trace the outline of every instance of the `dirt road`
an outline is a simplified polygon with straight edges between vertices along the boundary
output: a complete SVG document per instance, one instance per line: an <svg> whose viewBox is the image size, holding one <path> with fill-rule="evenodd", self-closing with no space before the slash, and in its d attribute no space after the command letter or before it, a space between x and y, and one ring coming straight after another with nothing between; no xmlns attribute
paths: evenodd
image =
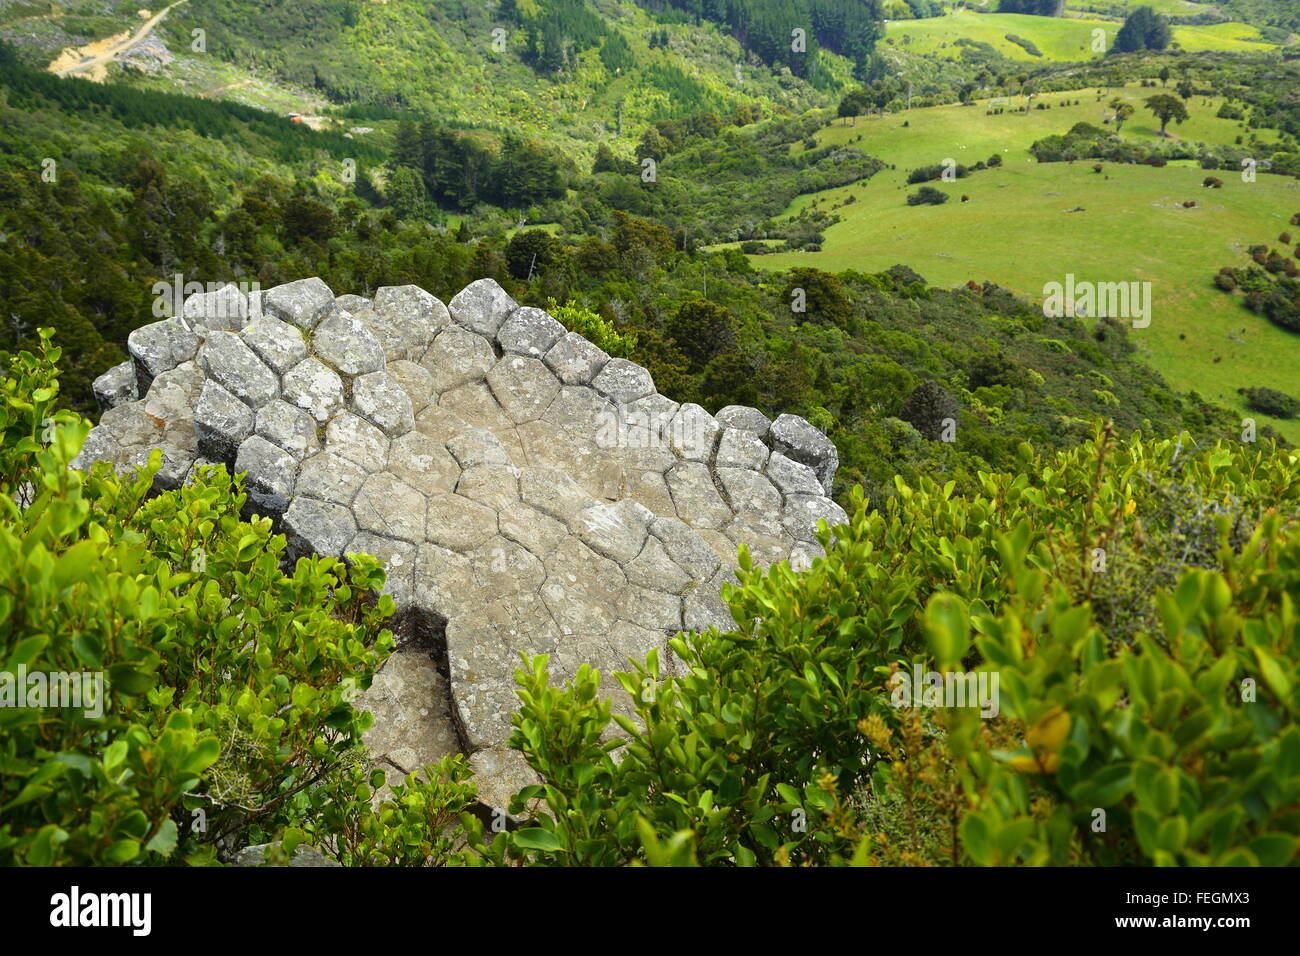
<svg viewBox="0 0 1300 956"><path fill-rule="evenodd" d="M67 48L49 65L48 70L62 76L89 74L89 78L96 81L102 80L106 73L108 64L146 38L152 30L173 8L188 0L176 0L168 6L147 20L133 34L129 31L77 48Z"/></svg>

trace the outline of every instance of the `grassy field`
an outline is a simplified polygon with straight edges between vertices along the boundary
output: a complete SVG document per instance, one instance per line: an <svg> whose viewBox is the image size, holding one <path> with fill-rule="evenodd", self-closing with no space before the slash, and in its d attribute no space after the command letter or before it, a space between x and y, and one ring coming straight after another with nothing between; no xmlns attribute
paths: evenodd
<svg viewBox="0 0 1300 956"><path fill-rule="evenodd" d="M1191 164L1154 167L1105 164L1102 174L1093 172L1093 161L1039 165L1024 150L1035 139L1067 129L1080 120L1099 122L1103 103L1117 93L1137 104L1154 90L1130 86L1101 97L1091 90L1043 96L1053 109L986 117L985 104L924 109L827 127L817 135L822 143L854 143L894 166L863 183L796 199L789 212L814 204L828 210L853 195L854 203L833 209L843 220L827 230L822 253L776 253L752 258L757 268L812 266L833 272L849 268L876 272L902 261L940 287L987 279L1038 300L1045 284L1073 273L1078 281L1151 281L1153 305L1151 326L1130 332L1141 353L1177 387L1196 390L1219 404L1245 410L1236 389L1245 385L1268 386L1296 394L1300 338L1277 328L1212 286L1212 276L1225 264L1245 264L1247 245L1275 242L1293 212L1300 211L1300 181L1263 175L1250 185L1231 172L1218 172L1226 187L1209 191L1200 185L1207 173ZM953 199L943 206L907 207L906 171L952 158L968 166L995 153L1002 155L1005 164L941 186ZM1192 120L1171 130L1182 138L1229 143L1240 129L1236 123L1214 118L1220 100L1196 98L1189 104ZM1158 126L1140 106L1123 135L1154 140ZM1300 424L1258 417L1300 444ZM1064 99L1082 99L1080 106L1057 106ZM1188 198L1197 201L1195 209L1181 207Z"/></svg>
<svg viewBox="0 0 1300 956"><path fill-rule="evenodd" d="M953 45L960 38L988 43L1007 58L1033 62L1058 61L1079 61L1098 58L1103 54L1093 51L1093 30L1100 29L1106 32L1106 50L1110 48L1121 23L1113 20L1054 18L1014 14L984 14L961 10L945 16L920 20L891 21L886 28L886 41L914 52L959 58L961 48ZM1239 51L1273 49L1274 45L1263 41L1251 42L1260 35L1257 28L1240 23L1226 23L1207 26L1175 26L1173 41L1189 52L1212 50ZM1036 58L1018 45L1004 39L1010 33L1032 41L1043 55Z"/></svg>

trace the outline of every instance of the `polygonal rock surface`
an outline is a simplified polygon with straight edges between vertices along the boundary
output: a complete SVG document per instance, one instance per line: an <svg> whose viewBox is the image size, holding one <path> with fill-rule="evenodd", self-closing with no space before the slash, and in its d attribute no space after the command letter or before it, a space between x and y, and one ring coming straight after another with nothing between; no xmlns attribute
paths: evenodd
<svg viewBox="0 0 1300 956"><path fill-rule="evenodd" d="M329 450L354 463L369 473L377 473L386 467L389 441L382 431L367 421L349 412L343 412L332 419L326 428L326 444Z"/></svg>
<svg viewBox="0 0 1300 956"><path fill-rule="evenodd" d="M240 294L232 286L197 301L186 314L201 334L193 335L178 319L133 332L130 364L101 377L96 389L107 408L75 466L102 459L121 470L140 465L161 448L156 488L179 487L205 462L246 470L250 510L273 516L288 542L287 557L373 553L384 566L398 634L445 640L449 677L445 682L420 642L410 642L385 665L367 699L379 720L366 738L388 770L417 770L454 748L472 753L482 798L495 807L529 776L508 748L519 654L549 654L553 681L570 680L582 664L618 671L657 648L671 673L680 673L666 642L681 628L734 627L720 593L724 582L734 582L737 546L745 544L759 567L783 561L805 568L822 553L813 536L818 517L839 524L844 513L824 495L838 462L833 445L804 420L784 415L774 423L752 408L728 407L716 416L657 394L648 371L603 352L538 309L519 308L494 281L474 283L445 306L413 286L382 288L371 298L333 295L320 280L304 280L247 297L248 324L227 326L215 313L220 302L239 310ZM631 715L633 703L621 689L610 688L615 711Z"/></svg>
<svg viewBox="0 0 1300 956"><path fill-rule="evenodd" d="M315 422L308 413L277 398L263 406L256 414L255 433L275 444L299 461L321 450Z"/></svg>
<svg viewBox="0 0 1300 956"><path fill-rule="evenodd" d="M619 404L626 404L653 394L655 390L653 381L648 371L624 359L614 358L608 361L592 381L592 386L602 395Z"/></svg>
<svg viewBox="0 0 1300 956"><path fill-rule="evenodd" d="M788 458L781 453L773 451L766 466L766 473L768 477L783 495L795 494L821 496L824 490L815 472L808 466Z"/></svg>
<svg viewBox="0 0 1300 956"><path fill-rule="evenodd" d="M564 326L543 310L531 307L522 307L513 312L505 321L497 332L497 340L505 352L519 354L540 359L566 332Z"/></svg>
<svg viewBox="0 0 1300 956"><path fill-rule="evenodd" d="M545 364L566 385L589 385L609 360L609 355L576 333L568 332L546 352L544 358Z"/></svg>
<svg viewBox="0 0 1300 956"><path fill-rule="evenodd" d="M540 418L546 411L560 389L560 382L540 360L516 355L507 355L498 362L487 376L487 383L493 395L511 421L520 424Z"/></svg>
<svg viewBox="0 0 1300 956"><path fill-rule="evenodd" d="M236 331L247 322L249 315L248 297L233 284L229 283L217 290L188 296L183 300L182 317L186 325L195 332L208 331Z"/></svg>
<svg viewBox="0 0 1300 956"><path fill-rule="evenodd" d="M448 305L451 318L459 324L490 339L495 337L498 330L518 305L494 279L487 278L474 281L454 297Z"/></svg>
<svg viewBox="0 0 1300 956"><path fill-rule="evenodd" d="M720 409L715 416L718 421L726 427L741 429L751 432L761 439L768 435L771 425L771 420L759 410L747 406L731 405Z"/></svg>
<svg viewBox="0 0 1300 956"><path fill-rule="evenodd" d="M277 516L286 512L293 491L297 468L297 463L291 455L259 435L252 435L240 445L235 464L235 472L247 472L245 484L251 502L259 513Z"/></svg>
<svg viewBox="0 0 1300 956"><path fill-rule="evenodd" d="M414 414L410 397L387 372L377 371L357 377L353 384L353 407L356 412L391 438L414 429Z"/></svg>
<svg viewBox="0 0 1300 956"><path fill-rule="evenodd" d="M283 396L286 401L306 411L319 423L324 423L344 408L345 400L342 382L338 374L313 356L296 365L285 374L283 382Z"/></svg>
<svg viewBox="0 0 1300 956"><path fill-rule="evenodd" d="M663 437L670 449L678 456L688 461L705 462L711 460L722 426L703 407L693 403L682 404L664 428Z"/></svg>
<svg viewBox="0 0 1300 956"><path fill-rule="evenodd" d="M308 355L306 344L302 332L297 328L281 320L268 315L257 318L239 333L242 339L262 361L278 375L282 376L296 365L306 359Z"/></svg>
<svg viewBox="0 0 1300 956"><path fill-rule="evenodd" d="M138 396L135 367L132 361L128 360L112 368L95 379L92 386L97 400L102 410L107 410L127 402L137 401Z"/></svg>
<svg viewBox="0 0 1300 956"><path fill-rule="evenodd" d="M417 544L424 540L426 502L424 496L392 475L384 473L369 477L363 485L352 505L359 529L364 531Z"/></svg>
<svg viewBox="0 0 1300 956"><path fill-rule="evenodd" d="M314 554L339 557L358 532L351 509L343 505L306 497L300 494L293 501L284 516L282 527L286 537L288 554L294 559Z"/></svg>
<svg viewBox="0 0 1300 956"><path fill-rule="evenodd" d="M260 360L249 346L235 333L225 331L208 332L203 344L198 351L197 361L209 379L216 382L254 409L259 408L278 395L281 386L275 374Z"/></svg>
<svg viewBox="0 0 1300 956"><path fill-rule="evenodd" d="M253 432L254 416L251 409L228 391L210 379L204 386L196 409L194 422L199 451L207 457L216 460L233 462L242 443Z"/></svg>
<svg viewBox="0 0 1300 956"><path fill-rule="evenodd" d="M377 371L383 367L385 360L384 351L379 341L366 325L349 313L336 311L317 326L311 338L311 350L317 357L343 375L354 376Z"/></svg>
<svg viewBox="0 0 1300 956"><path fill-rule="evenodd" d="M814 542L818 519L824 519L831 528L847 522L847 516L839 505L827 498L798 495L792 495L787 498L785 507L782 513L782 521L787 533L799 541Z"/></svg>
<svg viewBox="0 0 1300 956"><path fill-rule="evenodd" d="M138 390L140 394L146 394L153 379L158 375L194 358L200 343L199 338L176 319L168 319L138 328L128 335L127 348L134 362Z"/></svg>
<svg viewBox="0 0 1300 956"><path fill-rule="evenodd" d="M716 468L729 467L748 469L758 471L763 469L769 457L769 449L754 432L728 427L722 432L715 458Z"/></svg>
<svg viewBox="0 0 1300 956"><path fill-rule="evenodd" d="M334 295L327 285L318 278L313 277L282 285L261 293L261 310L273 316L310 333L318 324L334 307Z"/></svg>
<svg viewBox="0 0 1300 956"><path fill-rule="evenodd" d="M381 287L376 291L373 303L372 329L385 344L389 360L402 359L418 360L439 331L452 322L447 307L437 298L424 290L412 285L392 287Z"/></svg>
<svg viewBox="0 0 1300 956"><path fill-rule="evenodd" d="M424 355L419 364L429 371L433 379L434 391L440 393L464 384L482 380L496 362L496 356L488 340L466 329L449 327L438 334Z"/></svg>
<svg viewBox="0 0 1300 956"><path fill-rule="evenodd" d="M830 439L802 417L783 413L773 423L770 431L771 447L795 461L807 464L817 475L827 495L831 493L834 474L838 466L838 453Z"/></svg>

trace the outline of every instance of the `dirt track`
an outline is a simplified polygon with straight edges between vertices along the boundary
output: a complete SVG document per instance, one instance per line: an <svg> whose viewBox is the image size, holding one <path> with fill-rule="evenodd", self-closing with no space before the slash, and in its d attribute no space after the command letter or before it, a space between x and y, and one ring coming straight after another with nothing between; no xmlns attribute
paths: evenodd
<svg viewBox="0 0 1300 956"><path fill-rule="evenodd" d="M91 80L100 81L105 77L108 64L146 38L153 29L173 8L187 0L177 0L150 18L133 33L127 31L82 47L65 49L46 69L60 76L88 74Z"/></svg>

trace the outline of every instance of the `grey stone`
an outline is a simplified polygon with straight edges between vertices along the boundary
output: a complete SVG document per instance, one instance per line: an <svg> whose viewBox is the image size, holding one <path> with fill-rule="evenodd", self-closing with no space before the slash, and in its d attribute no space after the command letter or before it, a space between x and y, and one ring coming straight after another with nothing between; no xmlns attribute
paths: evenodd
<svg viewBox="0 0 1300 956"><path fill-rule="evenodd" d="M609 355L576 333L570 332L561 337L545 354L544 362L562 383L568 385L586 385L592 382L610 359Z"/></svg>
<svg viewBox="0 0 1300 956"><path fill-rule="evenodd" d="M505 355L487 375L487 383L493 395L511 421L520 424L538 419L545 413L560 390L560 382L540 360L519 355Z"/></svg>
<svg viewBox="0 0 1300 956"><path fill-rule="evenodd" d="M359 320L349 313L336 311L319 323L312 335L310 347L313 354L342 375L355 376L377 371L383 368L385 363L384 349L374 334Z"/></svg>
<svg viewBox="0 0 1300 956"><path fill-rule="evenodd" d="M235 472L247 472L245 484L249 499L259 513L278 517L286 512L293 494L298 462L285 451L259 435L252 435L240 445L234 468Z"/></svg>
<svg viewBox="0 0 1300 956"><path fill-rule="evenodd" d="M455 296L448 305L449 312L455 322L492 340L510 314L519 306L494 279L486 278L471 283Z"/></svg>
<svg viewBox="0 0 1300 956"><path fill-rule="evenodd" d="M617 404L627 404L655 393L653 379L647 370L625 359L610 358L593 380L592 385L598 392Z"/></svg>
<svg viewBox="0 0 1300 956"><path fill-rule="evenodd" d="M354 463L368 473L377 473L385 469L390 441L378 428L361 418L349 412L343 412L332 419L326 428L326 446L329 450Z"/></svg>
<svg viewBox="0 0 1300 956"><path fill-rule="evenodd" d="M343 505L306 497L300 491L290 505L283 518L282 527L286 537L288 555L293 560L314 554L341 558L345 548L357 534L357 527L351 511Z"/></svg>
<svg viewBox="0 0 1300 956"><path fill-rule="evenodd" d="M799 494L804 495L822 496L824 491L816 474L809 466L792 460L779 452L772 452L766 468L766 475L783 495Z"/></svg>
<svg viewBox="0 0 1300 956"><path fill-rule="evenodd" d="M429 496L427 524L422 531L422 539L456 552L465 552L477 547L496 534L498 529L496 512L491 508L458 494L436 493Z"/></svg>
<svg viewBox="0 0 1300 956"><path fill-rule="evenodd" d="M194 358L198 350L200 339L177 319L173 318L147 325L132 331L127 337L127 349L134 363L138 394L147 394L150 385L156 376Z"/></svg>
<svg viewBox="0 0 1300 956"><path fill-rule="evenodd" d="M280 377L309 356L302 332L292 325L271 316L258 317L239 333L242 339L263 362Z"/></svg>
<svg viewBox="0 0 1300 956"><path fill-rule="evenodd" d="M797 495L792 495L787 498L782 514L782 522L786 532L799 541L814 542L818 519L825 519L831 528L847 522L847 516L841 507L828 498Z"/></svg>
<svg viewBox="0 0 1300 956"><path fill-rule="evenodd" d="M710 580L688 593L683 602L683 620L685 628L692 631L702 631L712 627L723 633L735 630L735 622L720 592L722 584L727 582L736 583L734 572L721 568Z"/></svg>
<svg viewBox="0 0 1300 956"><path fill-rule="evenodd" d="M723 430L715 456L715 465L719 468L727 467L748 469L760 471L766 466L770 451L757 435L750 431L729 427Z"/></svg>
<svg viewBox="0 0 1300 956"><path fill-rule="evenodd" d="M411 399L396 380L385 371L378 371L357 377L353 384L353 407L356 412L391 438L413 430L415 422Z"/></svg>
<svg viewBox="0 0 1300 956"><path fill-rule="evenodd" d="M248 322L249 314L248 297L231 282L219 289L209 292L187 296L182 305L182 318L186 326L197 333L208 331L236 331Z"/></svg>
<svg viewBox="0 0 1300 956"><path fill-rule="evenodd" d="M395 330L397 340L406 352L405 358L418 361L438 333L452 322L448 308L436 297L414 285L379 288L375 293L373 309L379 324L387 330Z"/></svg>
<svg viewBox="0 0 1300 956"><path fill-rule="evenodd" d="M793 460L807 465L814 470L827 496L832 492L834 474L838 467L838 453L832 441L802 417L783 413L773 422L769 436L772 449L781 453Z"/></svg>
<svg viewBox="0 0 1300 956"><path fill-rule="evenodd" d="M351 506L359 529L386 537L418 544L425 539L426 500L424 495L390 474L383 473L367 477Z"/></svg>
<svg viewBox="0 0 1300 956"><path fill-rule="evenodd" d="M715 486L709 469L701 463L682 461L668 471L665 476L679 519L696 528L719 528L732 518L732 513Z"/></svg>
<svg viewBox="0 0 1300 956"><path fill-rule="evenodd" d="M122 404L138 400L139 396L137 388L135 365L129 360L110 369L95 379L92 386L96 398L102 410L107 410Z"/></svg>
<svg viewBox="0 0 1300 956"><path fill-rule="evenodd" d="M648 538L640 554L625 566L625 572L630 583L676 595L684 594L692 582L693 578L674 562L659 539L653 536Z"/></svg>
<svg viewBox="0 0 1300 956"><path fill-rule="evenodd" d="M688 462L711 462L722 427L703 407L693 403L687 403L680 406L676 413L665 426L664 438L674 454Z"/></svg>
<svg viewBox="0 0 1300 956"><path fill-rule="evenodd" d="M316 422L323 424L346 407L342 382L338 374L315 358L311 357L297 364L285 374L283 381L283 396L286 401L308 412Z"/></svg>
<svg viewBox="0 0 1300 956"><path fill-rule="evenodd" d="M342 867L340 863L323 855L319 850L305 845L298 845L288 862L282 865L293 868L311 867ZM266 857L267 849L276 844L259 844L243 848L236 855L232 865L239 867L258 867L270 865Z"/></svg>
<svg viewBox="0 0 1300 956"><path fill-rule="evenodd" d="M216 461L233 462L242 443L253 432L254 420L253 410L216 382L208 381L203 387L195 413L194 425L200 453Z"/></svg>
<svg viewBox="0 0 1300 956"><path fill-rule="evenodd" d="M760 411L752 407L736 405L730 405L719 410L715 416L718 421L726 427L740 429L753 433L761 439L768 435L772 423L769 418Z"/></svg>
<svg viewBox="0 0 1300 956"><path fill-rule="evenodd" d="M407 395L411 402L413 414L417 416L437 397L434 387L434 379L429 371L412 361L398 360L388 362L386 370L393 380Z"/></svg>
<svg viewBox="0 0 1300 956"><path fill-rule="evenodd" d="M753 512L769 516L774 522L774 533L779 533L780 527L776 520L782 505L782 496L767 478L757 472L744 468L719 467L714 471L725 499L734 512Z"/></svg>
<svg viewBox="0 0 1300 956"><path fill-rule="evenodd" d="M577 533L582 540L597 553L622 565L632 561L641 551L646 542L649 526L656 516L647 508L631 500L624 500L616 503L598 503L580 512L577 518Z"/></svg>
<svg viewBox="0 0 1300 956"><path fill-rule="evenodd" d="M263 292L261 296L261 309L268 314L308 332L314 329L334 307L334 294L320 278L313 277L285 284Z"/></svg>
<svg viewBox="0 0 1300 956"><path fill-rule="evenodd" d="M255 410L279 395L281 385L275 374L260 360L249 346L235 333L226 331L211 331L198 352L198 362L210 380L215 381Z"/></svg>
<svg viewBox="0 0 1300 956"><path fill-rule="evenodd" d="M358 311L372 306L372 300L365 297L353 294L346 294L335 297L335 305L336 309L350 312L355 314Z"/></svg>
<svg viewBox="0 0 1300 956"><path fill-rule="evenodd" d="M317 433L317 425L308 413L277 398L263 406L256 414L255 433L275 444L299 461L318 452L321 446Z"/></svg>
<svg viewBox="0 0 1300 956"><path fill-rule="evenodd" d="M521 307L512 313L501 326L497 333L497 340L506 353L514 353L540 359L567 331L564 326L543 310L531 307Z"/></svg>
<svg viewBox="0 0 1300 956"><path fill-rule="evenodd" d="M695 581L707 581L719 568L721 561L715 552L698 533L683 521L669 517L658 517L650 524L650 532L663 546L668 557Z"/></svg>
<svg viewBox="0 0 1300 956"><path fill-rule="evenodd" d="M393 440L389 447L387 469L396 475L413 488L425 494L430 494L436 491L454 491L461 472L460 466L442 444L421 433L413 431Z"/></svg>
<svg viewBox="0 0 1300 956"><path fill-rule="evenodd" d="M498 511L519 500L518 483L515 467L507 464L478 464L464 469L454 489L456 493Z"/></svg>
<svg viewBox="0 0 1300 956"><path fill-rule="evenodd" d="M464 328L450 327L439 333L424 355L419 364L432 375L435 392L440 393L465 384L482 380L496 363L496 357L489 340Z"/></svg>
<svg viewBox="0 0 1300 956"><path fill-rule="evenodd" d="M504 447L496 436L489 430L478 428L470 428L448 440L447 448L462 469L482 464L510 464L510 458Z"/></svg>
<svg viewBox="0 0 1300 956"><path fill-rule="evenodd" d="M368 475L365 470L333 451L327 450L305 460L300 467L295 492L298 496L306 496L350 508Z"/></svg>
<svg viewBox="0 0 1300 956"><path fill-rule="evenodd" d="M446 681L438 671L432 656L428 651L415 646L401 648L389 657L375 676L370 688L360 694L354 706L374 714L375 722L362 738L373 759L389 761L404 773L417 772L460 750L450 715L450 691Z"/></svg>

